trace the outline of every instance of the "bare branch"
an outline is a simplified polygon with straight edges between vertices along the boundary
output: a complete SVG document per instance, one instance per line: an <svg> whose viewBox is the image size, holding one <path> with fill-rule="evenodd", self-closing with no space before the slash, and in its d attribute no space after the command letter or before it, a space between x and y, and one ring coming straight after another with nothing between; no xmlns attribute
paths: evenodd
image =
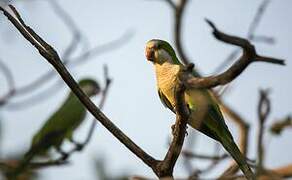
<svg viewBox="0 0 292 180"><path fill-rule="evenodd" d="M287 117L282 120L278 120L274 123L271 125L270 130L273 134L277 135L281 134L282 131L287 128L292 128L292 119L291 115L288 115Z"/></svg>
<svg viewBox="0 0 292 180"><path fill-rule="evenodd" d="M69 163L68 161L63 161L65 160L57 159L59 160L54 160L43 162L33 162L29 163L28 168L29 169L34 170L46 167L57 166L65 165ZM21 160L16 160L10 159L12 160L0 160L0 167L1 171L5 172L9 172L14 169L18 167L21 162Z"/></svg>
<svg viewBox="0 0 292 180"><path fill-rule="evenodd" d="M188 158L200 159L205 160L221 160L226 158L229 157L228 154L219 155L215 156L217 155L209 155L197 154L192 152L186 151L182 151L182 155L186 156Z"/></svg>
<svg viewBox="0 0 292 180"><path fill-rule="evenodd" d="M261 42L269 44L273 44L275 42L274 38L270 37L264 36L255 35L256 30L258 27L260 23L263 18L264 14L265 13L267 9L269 4L270 4L270 0L263 0L261 4L259 6L252 21L251 22L248 29L247 36L246 36L248 40L255 42ZM236 58L236 57L240 52L240 50L239 49L235 49L235 50L231 52L221 64L216 68L214 72L217 73L221 71L224 67Z"/></svg>
<svg viewBox="0 0 292 180"><path fill-rule="evenodd" d="M56 1L52 1L48 0L53 9L56 13L72 32L73 37L70 45L66 48L64 53L61 58L65 64L69 67L75 67L80 64L83 64L97 55L100 55L109 51L112 51L124 44L128 39L132 37L132 32L127 31L127 32L117 39L98 46L91 48L93 49L85 50L79 55L75 57L71 58L70 56L77 46L82 39L86 41L86 37L82 36L81 30L77 26L74 22L72 18L60 7ZM45 84L54 77L56 77L53 70L45 73L39 77L35 80L21 87L14 88L13 92L10 92L5 95L5 99L0 98L0 102L2 105L5 100L5 108L9 110L14 110L22 108L33 107L26 104L34 105L38 103L45 99L56 92L63 83L59 80L50 87L43 91L31 97L24 100L14 102L8 101L13 97L19 96L31 93L36 89ZM18 12L12 8L12 12L13 11L18 18L19 16ZM23 24L23 21L19 22ZM84 48L87 46L84 44Z"/></svg>
<svg viewBox="0 0 292 180"><path fill-rule="evenodd" d="M76 67L81 64L86 62L97 55L101 55L101 54L112 50L118 48L122 45L123 45L125 41L132 37L132 33L131 32L127 32L124 34L118 39L111 41L100 46L97 46L89 50L84 52L78 56L74 58L71 58L71 60L66 62L67 67L70 68ZM4 107L9 110L17 110L23 108L27 108L44 100L53 95L56 91L57 90L61 88L64 83L60 80L58 79L51 87L35 95L34 96L24 100L15 102L10 102ZM56 76L54 70L51 70L41 76L36 80L22 87L16 88L14 95L15 96L23 95L27 93L31 93L33 90L38 88L49 80ZM29 104L30 106L27 105Z"/></svg>
<svg viewBox="0 0 292 180"><path fill-rule="evenodd" d="M287 178L292 177L292 164L287 164L289 165L284 166L271 170L272 171L277 174L281 176L283 178Z"/></svg>
<svg viewBox="0 0 292 180"><path fill-rule="evenodd" d="M249 28L247 34L247 39L252 40L255 36L255 32L259 25L267 8L268 8L269 3L270 5L271 0L263 0L261 4L260 4L252 21L250 25L249 24Z"/></svg>
<svg viewBox="0 0 292 180"><path fill-rule="evenodd" d="M87 39L83 36L82 35L81 31L75 23L73 19L74 18L71 18L69 14L65 12L65 10L54 0L48 0L47 2L49 3L57 15L62 19L64 23L72 33L72 39L70 43L65 50L62 56L62 59L65 61L62 63L66 63L66 61L68 61L70 56L78 46L82 39L86 41L83 41L84 48L86 45L87 47Z"/></svg>
<svg viewBox="0 0 292 180"><path fill-rule="evenodd" d="M188 74L184 74L184 75L180 77L185 84L186 88L211 88L220 85L224 85L232 81L244 71L247 66L253 62L264 62L276 64L280 65L284 65L284 60L268 57L258 55L254 47L248 40L234 36L228 35L218 30L212 22L208 20L206 20L213 30L213 34L217 39L226 43L235 45L241 47L243 50L243 54L238 61L233 64L230 68L221 74L215 76L211 76L202 78L198 77L194 77Z"/></svg>
<svg viewBox="0 0 292 180"><path fill-rule="evenodd" d="M15 83L13 75L11 71L5 63L0 59L0 68L6 79L8 87L8 92L4 95L1 97L0 98L0 106L1 106L6 103L9 98L14 95L15 91Z"/></svg>
<svg viewBox="0 0 292 180"><path fill-rule="evenodd" d="M183 16L186 5L188 1L189 0L180 0L177 6L176 5L175 13L174 11L175 15L174 32L175 42L178 54L181 58L181 61L186 65L191 63L192 62L187 56L184 50L183 51L182 38L182 24Z"/></svg>
<svg viewBox="0 0 292 180"><path fill-rule="evenodd" d="M263 169L263 170L262 174L256 179L263 180L268 180L275 179L279 180L281 179L288 178L292 177L292 164L289 164L287 165L273 169ZM244 179L244 176L240 175L233 175L235 176L231 176L225 177L228 179Z"/></svg>
<svg viewBox="0 0 292 180"><path fill-rule="evenodd" d="M257 153L258 159L256 171L256 176L260 176L262 173L263 168L264 170L264 147L263 143L264 129L264 124L270 112L271 107L270 106L270 101L268 98L268 91L261 90L260 93L260 98L258 106L258 113L259 125L258 136L257 149Z"/></svg>
<svg viewBox="0 0 292 180"><path fill-rule="evenodd" d="M165 2L169 4L171 8L175 9L176 7L175 3L171 0L164 0Z"/></svg>

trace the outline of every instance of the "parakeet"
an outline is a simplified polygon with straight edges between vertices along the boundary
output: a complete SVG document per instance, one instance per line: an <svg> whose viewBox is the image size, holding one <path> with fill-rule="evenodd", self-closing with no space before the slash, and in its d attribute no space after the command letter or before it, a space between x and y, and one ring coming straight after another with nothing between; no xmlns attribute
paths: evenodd
<svg viewBox="0 0 292 180"><path fill-rule="evenodd" d="M64 140L67 139L72 142L76 144L73 140L72 137L74 130L82 123L85 118L86 114L86 109L72 91L67 98L58 110L51 116L34 136L32 140L30 148L19 165L12 174L12 176L16 175L20 173L25 169L28 164L34 157L39 155L46 154L49 149L53 147L60 153L65 157L66 153L61 150L61 146ZM86 95L90 97L95 95L100 92L100 88L97 82L91 79L83 79L78 83L81 88Z"/></svg>
<svg viewBox="0 0 292 180"><path fill-rule="evenodd" d="M249 179L254 179L253 173L237 146L225 122L222 114L215 100L208 89L185 89L185 100L190 112L190 116L187 124L198 130L204 134L220 142L235 160L244 174ZM172 111L175 112L175 96L174 96L177 79L177 73L183 68L183 64L177 58L174 50L169 43L163 40L154 39L147 42L145 52L146 58L154 64L159 97L164 105ZM194 71L192 76L196 77L200 75Z"/></svg>

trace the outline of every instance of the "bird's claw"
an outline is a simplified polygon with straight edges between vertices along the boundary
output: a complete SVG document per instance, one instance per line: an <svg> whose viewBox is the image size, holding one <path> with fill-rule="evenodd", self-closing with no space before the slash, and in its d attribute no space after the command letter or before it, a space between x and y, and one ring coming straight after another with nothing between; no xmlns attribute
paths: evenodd
<svg viewBox="0 0 292 180"><path fill-rule="evenodd" d="M82 151L82 150L84 146L83 144L79 143L75 143L75 149L78 151Z"/></svg>
<svg viewBox="0 0 292 180"><path fill-rule="evenodd" d="M69 155L68 153L64 153L63 151L61 159L63 160L61 161L64 161L68 159Z"/></svg>

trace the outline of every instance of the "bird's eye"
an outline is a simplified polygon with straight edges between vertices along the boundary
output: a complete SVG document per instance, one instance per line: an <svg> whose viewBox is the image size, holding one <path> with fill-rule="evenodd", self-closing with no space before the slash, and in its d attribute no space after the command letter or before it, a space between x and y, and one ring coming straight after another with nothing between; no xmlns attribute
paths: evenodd
<svg viewBox="0 0 292 180"><path fill-rule="evenodd" d="M161 47L160 43L159 45L158 43L155 47L156 49L160 49Z"/></svg>

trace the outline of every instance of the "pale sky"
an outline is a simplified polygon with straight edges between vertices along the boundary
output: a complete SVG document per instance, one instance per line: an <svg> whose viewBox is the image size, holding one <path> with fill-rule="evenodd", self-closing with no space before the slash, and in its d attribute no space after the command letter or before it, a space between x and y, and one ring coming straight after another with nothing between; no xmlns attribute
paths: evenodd
<svg viewBox="0 0 292 180"><path fill-rule="evenodd" d="M144 56L144 45L150 39L157 38L166 40L173 44L173 14L171 9L164 1L154 0L94 0L80 1L58 0L59 3L74 20L89 41L91 47L105 43L118 38L126 32L134 33L131 39L118 49L101 55L71 70L76 79L90 76L102 82L102 65L107 64L113 81L105 107L104 112L108 117L139 145L157 159L163 158L167 150L167 139L171 133L170 126L174 123L175 117L171 112L163 107L157 95L154 71L151 63L147 62ZM292 36L292 27L289 20L292 15L292 1L277 1L273 0L267 10L255 34L271 36L276 39L276 44L270 45L255 42L258 53L286 59L287 66L283 67L262 63L254 63L238 78L232 84L230 92L226 97L226 101L230 104L251 124L249 157L254 159L256 150L255 142L256 138L257 117L256 110L260 88L271 88L272 112L267 123L267 127L277 118L281 118L292 112L291 89L291 81L292 69L290 65ZM204 18L209 18L224 32L244 37L258 6L262 1L256 0L236 1L228 0L218 1L207 0L203 1L191 1L187 7L183 24L183 46L196 65L206 75L211 74L214 70L235 47L216 41L211 33L210 27L205 23ZM120 174L127 171L130 175L143 175L149 177L154 177L153 172L109 133L104 127L98 125L92 140L82 153L76 153L70 158L71 164L67 166L47 168L41 171L44 179L71 179L75 180L90 179L94 178L93 158L103 157L106 161L108 170L113 174ZM9 152L16 152L28 149L30 144L30 139L42 124L58 107L68 93L68 88L64 88L37 105L17 110L11 110L5 106L0 108L0 115L3 128L1 143L1 158L5 158ZM34 80L52 68L38 53L15 29L1 13L0 18L0 58L11 68L18 88ZM70 32L50 7L46 0L26 2L14 3L25 21L29 25L61 53L71 40ZM292 150L291 131L286 131L279 137L265 136L265 141L267 158L265 163L269 167L276 167L290 163L292 159L290 154ZM213 140L198 134L198 143L193 151L208 153L213 153ZM90 117L78 131L75 135L77 140L83 140L92 118ZM174 175L181 176L187 175L180 160L176 166ZM7 91L7 85L2 74L0 74L0 95ZM237 130L234 125L227 121L234 137L238 137ZM213 177L229 163L225 163L218 171L212 173L207 177ZM17 102L27 97L13 98L13 102ZM98 104L98 98L94 98L94 102Z"/></svg>

